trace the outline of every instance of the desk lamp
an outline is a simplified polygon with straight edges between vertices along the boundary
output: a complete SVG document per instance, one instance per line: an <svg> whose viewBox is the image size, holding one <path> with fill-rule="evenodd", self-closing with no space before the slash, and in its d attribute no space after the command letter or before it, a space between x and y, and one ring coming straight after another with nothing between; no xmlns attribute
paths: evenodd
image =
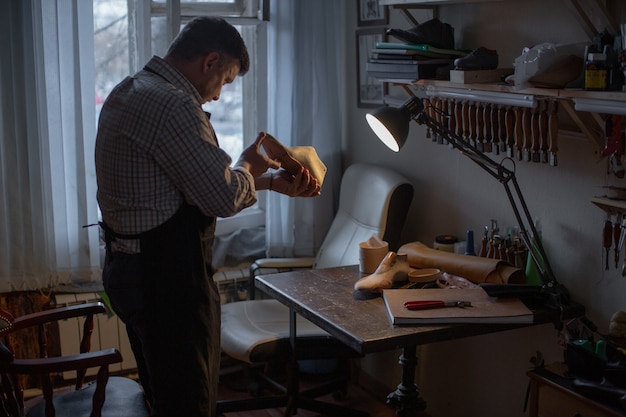
<svg viewBox="0 0 626 417"><path fill-rule="evenodd" d="M513 165L513 169L509 169L501 163L497 163L475 147L466 139L448 129L445 125L436 121L426 113L422 100L417 97L412 97L399 108L383 107L375 109L367 114L366 118L370 126L382 142L397 153L406 141L409 130L409 124L412 119L419 124L425 125L435 133L446 139L451 146L457 149L472 160L503 185L519 226L520 234L539 273L541 278L542 285L508 284L485 284L481 285L490 296L507 297L548 297L548 303L556 307L567 305L569 301L569 294L565 287L557 282L540 239L531 240L531 236L539 236L516 179L514 169L514 161L510 158L504 158L503 162L509 160ZM445 118L450 116L446 114L441 115Z"/></svg>

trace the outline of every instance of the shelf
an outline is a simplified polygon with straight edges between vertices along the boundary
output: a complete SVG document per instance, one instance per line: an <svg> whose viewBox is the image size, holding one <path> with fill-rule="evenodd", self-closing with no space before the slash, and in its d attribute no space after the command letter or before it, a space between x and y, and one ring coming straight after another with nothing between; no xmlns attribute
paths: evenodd
<svg viewBox="0 0 626 417"><path fill-rule="evenodd" d="M420 80L408 83L425 92L430 88L435 89L443 89L462 90L469 95L473 92L483 92L506 93L537 99L552 99L557 100L568 114L577 127L593 144L600 151L605 145L605 136L599 133L604 131L604 120L598 111L585 111L577 109L577 101L586 100L593 100L596 106L604 112L612 111L608 114L626 114L626 93L617 91L590 91L570 89L529 88L521 89L501 83L495 84L462 84L441 80ZM613 111L605 109L613 106Z"/></svg>
<svg viewBox="0 0 626 417"><path fill-rule="evenodd" d="M611 199L604 197L591 197L591 202L605 211L610 214L626 213L626 201L622 200L617 200Z"/></svg>
<svg viewBox="0 0 626 417"><path fill-rule="evenodd" d="M517 89L513 86L502 84L462 84L441 80L419 80L411 84L427 87L430 86L469 90L497 92L502 92L543 97L554 97L568 99L582 98L600 100L619 101L624 103L624 107L626 110L626 92L612 91L589 91L574 89L527 88L523 89Z"/></svg>

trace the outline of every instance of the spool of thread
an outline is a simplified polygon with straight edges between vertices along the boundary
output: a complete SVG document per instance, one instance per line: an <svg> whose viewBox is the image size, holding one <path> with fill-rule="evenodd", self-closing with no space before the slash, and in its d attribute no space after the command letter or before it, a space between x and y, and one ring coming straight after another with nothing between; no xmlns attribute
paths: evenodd
<svg viewBox="0 0 626 417"><path fill-rule="evenodd" d="M455 251L455 245L458 241L458 237L451 235L440 235L436 237L433 246L434 249L454 253Z"/></svg>

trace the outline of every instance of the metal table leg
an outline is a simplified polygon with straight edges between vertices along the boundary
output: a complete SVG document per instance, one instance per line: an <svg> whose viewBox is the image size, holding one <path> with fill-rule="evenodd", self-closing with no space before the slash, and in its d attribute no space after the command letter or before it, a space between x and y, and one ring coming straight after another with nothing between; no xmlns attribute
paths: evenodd
<svg viewBox="0 0 626 417"><path fill-rule="evenodd" d="M387 396L387 403L395 407L397 417L417 417L419 412L423 412L426 408L426 403L419 395L419 391L415 382L415 372L417 363L416 346L405 346L399 360L399 362L402 367L402 378L401 383L397 386L396 390Z"/></svg>

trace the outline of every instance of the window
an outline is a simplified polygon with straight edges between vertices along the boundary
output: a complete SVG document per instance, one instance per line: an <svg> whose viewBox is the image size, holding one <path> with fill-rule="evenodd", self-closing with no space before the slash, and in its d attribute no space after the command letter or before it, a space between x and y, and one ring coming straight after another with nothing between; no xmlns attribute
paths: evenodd
<svg viewBox="0 0 626 417"><path fill-rule="evenodd" d="M251 70L243 77L237 77L233 83L223 87L220 101L207 103L203 107L212 114L211 120L222 148L236 161L243 148L255 139L259 131L265 129L267 117L267 56L265 23L259 17L264 18L267 13L267 0L232 0L228 1L194 0L178 1L118 0L93 0L94 20L96 112L98 118L101 106L113 87L129 74L136 72L154 55L164 56L169 44L184 24L194 17L202 15L220 15L230 21L240 32L248 48L251 60ZM224 233L245 226L264 224L265 219L262 209L264 205L263 195L259 195L259 204L248 209L231 219L219 219L218 233Z"/></svg>

